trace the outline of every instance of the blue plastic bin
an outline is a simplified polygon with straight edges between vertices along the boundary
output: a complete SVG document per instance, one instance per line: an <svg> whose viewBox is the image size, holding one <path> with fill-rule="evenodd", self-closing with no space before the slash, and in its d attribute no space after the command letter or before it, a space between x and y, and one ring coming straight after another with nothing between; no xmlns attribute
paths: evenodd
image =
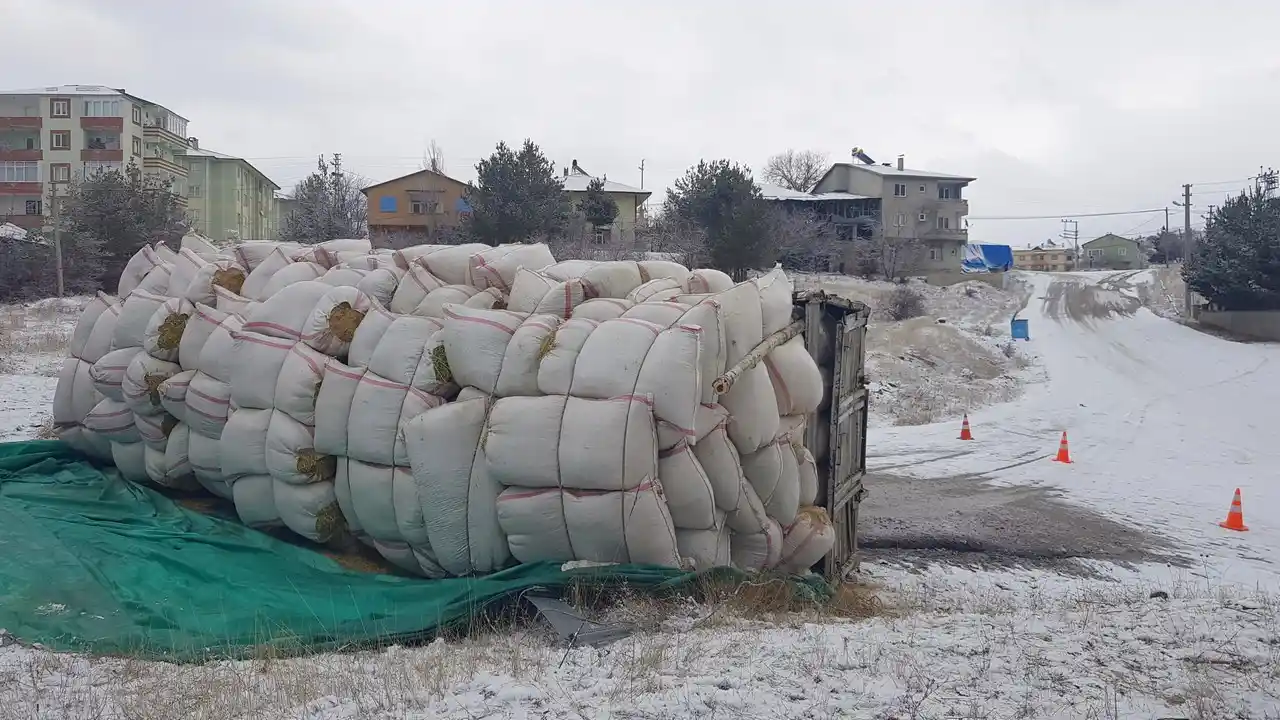
<svg viewBox="0 0 1280 720"><path fill-rule="evenodd" d="M1029 321L1026 319L1015 318L1011 319L1011 335L1013 339L1017 339L1030 340L1029 329Z"/></svg>

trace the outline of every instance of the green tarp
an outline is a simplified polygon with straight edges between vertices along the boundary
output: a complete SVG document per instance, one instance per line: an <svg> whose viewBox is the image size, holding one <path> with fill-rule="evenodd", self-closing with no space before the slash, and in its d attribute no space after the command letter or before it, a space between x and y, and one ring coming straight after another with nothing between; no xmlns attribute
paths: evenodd
<svg viewBox="0 0 1280 720"><path fill-rule="evenodd" d="M52 649L192 660L210 657L245 657L270 649L284 652L309 651L417 640L444 626L463 622L483 609L537 587L555 592L576 581L629 584L662 590L689 586L698 576L660 567L622 566L564 572L554 563L521 565L483 578L432 580L351 571L321 553L274 538L231 521L189 510L157 492L126 482L113 469L96 466L59 441L0 444L0 627L24 642L41 643Z"/></svg>

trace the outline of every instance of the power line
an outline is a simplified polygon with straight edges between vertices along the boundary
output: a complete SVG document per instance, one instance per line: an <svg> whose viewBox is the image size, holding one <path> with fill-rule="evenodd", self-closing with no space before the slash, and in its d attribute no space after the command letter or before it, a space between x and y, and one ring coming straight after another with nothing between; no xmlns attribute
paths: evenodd
<svg viewBox="0 0 1280 720"><path fill-rule="evenodd" d="M1165 212L1165 208L1160 208L1137 210L1094 213L1058 213L1050 215L1022 216L984 216L970 217L969 220L995 221L1004 220L1042 220L1051 219L1117 216Z"/></svg>

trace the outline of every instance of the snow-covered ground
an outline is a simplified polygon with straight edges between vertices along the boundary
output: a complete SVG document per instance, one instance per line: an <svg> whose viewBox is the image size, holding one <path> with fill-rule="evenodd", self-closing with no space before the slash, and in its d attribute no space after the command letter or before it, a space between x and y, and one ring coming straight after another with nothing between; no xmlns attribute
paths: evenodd
<svg viewBox="0 0 1280 720"><path fill-rule="evenodd" d="M870 618L854 620L807 614L748 619L731 607L682 604L651 609L642 632L604 648L565 648L536 623L415 648L188 666L50 653L12 643L0 650L0 720L23 718L372 718L987 718L1280 717L1280 604L1276 599L1280 528L1272 521L1280 504L1280 449L1271 426L1280 397L1280 345L1236 344L1183 327L1137 306L1150 298L1133 286L1158 282L1150 271L1118 283L1109 272L1085 276L1027 275L1032 342L1017 345L1028 386L1009 403L970 409L975 441L959 442L955 420L915 427L872 424L869 465L928 479L970 474L1001 484L1058 488L1065 498L1166 537L1190 562L1188 567L1098 565L1096 578L1065 577L1043 570L984 572L883 562L863 565L869 590L879 594L883 607ZM953 310L938 310L945 288L927 303L931 322L909 329L913 349L930 346L939 316L968 336L981 337L982 311L1007 334L1006 299L968 311L974 298L959 288ZM1242 488L1248 534L1219 529L1236 486ZM1050 462L1063 430L1068 431L1073 465ZM13 426L38 420L0 415L0 436L30 433Z"/></svg>
<svg viewBox="0 0 1280 720"><path fill-rule="evenodd" d="M50 419L56 378L64 359L67 345L81 311L89 298L51 299L22 304L0 305L0 442L36 436Z"/></svg>
<svg viewBox="0 0 1280 720"><path fill-rule="evenodd" d="M875 424L921 425L953 417L980 408L1017 399L1027 383L1035 381L1036 371L1020 346L1010 342L1010 321L1026 301L1027 288L1013 275L1004 290L976 280L944 287L913 282L908 286L923 299L924 316L895 321L885 314L890 295L898 286L888 282L825 274L798 277L797 285L823 290L866 303L873 311L867 338L867 371L872 399L871 410Z"/></svg>

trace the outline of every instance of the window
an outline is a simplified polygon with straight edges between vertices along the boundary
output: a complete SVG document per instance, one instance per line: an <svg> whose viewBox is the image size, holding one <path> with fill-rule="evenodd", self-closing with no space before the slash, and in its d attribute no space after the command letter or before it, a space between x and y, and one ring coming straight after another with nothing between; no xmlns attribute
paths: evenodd
<svg viewBox="0 0 1280 720"><path fill-rule="evenodd" d="M419 200L411 201L411 213L416 215L425 214L425 203Z"/></svg>
<svg viewBox="0 0 1280 720"><path fill-rule="evenodd" d="M953 189L948 186L939 186L939 199L953 199Z"/></svg>
<svg viewBox="0 0 1280 720"><path fill-rule="evenodd" d="M141 138L137 137L132 137L132 154L135 156L142 156L142 142Z"/></svg>
<svg viewBox="0 0 1280 720"><path fill-rule="evenodd" d="M593 241L595 244L602 245L608 244L611 239L611 228L606 226L607 227L598 227L594 229Z"/></svg>
<svg viewBox="0 0 1280 720"><path fill-rule="evenodd" d="M197 227L201 221L201 215L199 210L190 210L189 213L192 225Z"/></svg>
<svg viewBox="0 0 1280 720"><path fill-rule="evenodd" d="M42 202L39 200L27 200L25 203L25 214L30 215L42 215Z"/></svg>
<svg viewBox="0 0 1280 720"><path fill-rule="evenodd" d="M140 106L136 105L131 105L131 111L132 121L134 124L141 125L143 120L142 110Z"/></svg>
<svg viewBox="0 0 1280 720"><path fill-rule="evenodd" d="M191 184L188 191L189 197L194 198L198 198L202 196L202 186L199 184Z"/></svg>
<svg viewBox="0 0 1280 720"><path fill-rule="evenodd" d="M82 116L87 117L120 117L120 101L117 99L103 99L101 100L86 100L83 104L83 111Z"/></svg>
<svg viewBox="0 0 1280 720"><path fill-rule="evenodd" d="M905 226L905 213L898 213L896 217L896 221L895 226L900 227Z"/></svg>
<svg viewBox="0 0 1280 720"><path fill-rule="evenodd" d="M1126 256L1127 254L1127 248L1123 247L1119 247L1118 249L1117 247L1117 254L1122 257Z"/></svg>
<svg viewBox="0 0 1280 720"><path fill-rule="evenodd" d="M1086 251L1087 257L1092 258L1096 258L1101 256L1102 252L1098 249L1087 249Z"/></svg>
<svg viewBox="0 0 1280 720"><path fill-rule="evenodd" d="M935 248L929 248L929 260L934 261L941 260L941 253L939 249Z"/></svg>
<svg viewBox="0 0 1280 720"><path fill-rule="evenodd" d="M50 148L53 150L69 150L71 143L71 134L69 130L54 130L50 132Z"/></svg>
<svg viewBox="0 0 1280 720"><path fill-rule="evenodd" d="M50 118L71 118L71 102L69 98L50 98Z"/></svg>
<svg viewBox="0 0 1280 720"><path fill-rule="evenodd" d="M937 229L948 230L950 229L950 221L949 217L939 216L937 219Z"/></svg>
<svg viewBox="0 0 1280 720"><path fill-rule="evenodd" d="M54 163L50 165L51 181L55 183L64 183L71 181L71 167L69 163Z"/></svg>
<svg viewBox="0 0 1280 720"><path fill-rule="evenodd" d="M905 197L907 193L905 184L894 184L894 197Z"/></svg>
<svg viewBox="0 0 1280 720"><path fill-rule="evenodd" d="M174 134L182 137L186 137L187 125L187 121L175 115L170 114L163 117L163 122L158 121L154 124L161 127Z"/></svg>
<svg viewBox="0 0 1280 720"><path fill-rule="evenodd" d="M26 137L25 140L25 149L29 150L33 150L37 149L36 144L37 138L33 137Z"/></svg>
<svg viewBox="0 0 1280 720"><path fill-rule="evenodd" d="M921 222L927 222L928 218L927 214L923 212L922 212L918 214L918 221Z"/></svg>
<svg viewBox="0 0 1280 720"><path fill-rule="evenodd" d="M397 212L397 198L393 196L384 196L379 196L379 211L385 213L393 213Z"/></svg>
<svg viewBox="0 0 1280 720"><path fill-rule="evenodd" d="M34 161L7 161L0 163L0 182L39 182L39 163Z"/></svg>
<svg viewBox="0 0 1280 720"><path fill-rule="evenodd" d="M922 193L926 192L926 186L922 184L919 187L920 192Z"/></svg>

